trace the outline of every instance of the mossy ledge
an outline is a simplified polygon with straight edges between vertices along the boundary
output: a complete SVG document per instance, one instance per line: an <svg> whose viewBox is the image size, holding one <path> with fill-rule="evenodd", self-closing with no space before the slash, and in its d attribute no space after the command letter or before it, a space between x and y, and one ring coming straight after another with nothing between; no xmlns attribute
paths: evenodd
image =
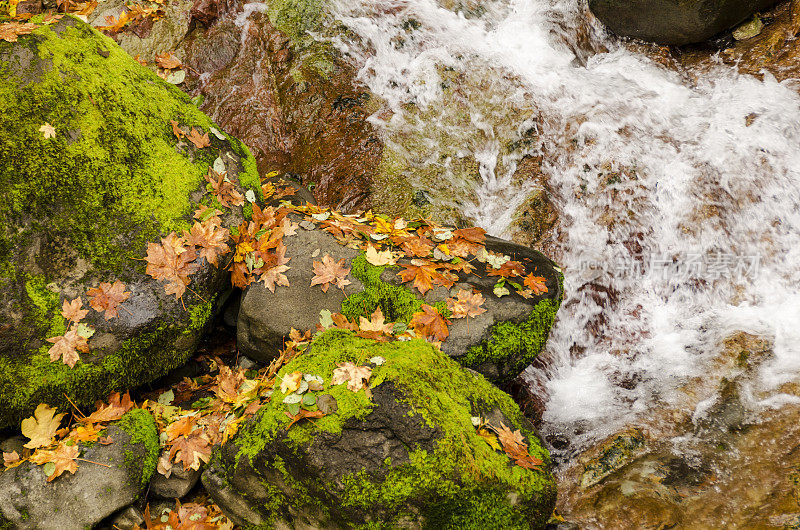
<svg viewBox="0 0 800 530"><path fill-rule="evenodd" d="M321 525L372 528L391 528L410 523L411 527L477 529L488 527L541 528L551 514L555 498L555 484L549 472L550 456L510 397L479 376L465 371L458 364L426 342L420 339L382 343L360 338L345 330L330 330L316 336L310 349L279 371L278 380L285 374L296 371L323 376L326 392L336 399L338 410L319 419L297 423L287 430L285 395L277 388L270 401L216 457L213 465L225 478L229 486L244 483L241 474L255 473L263 499L241 492L263 516L264 529L278 521L302 516ZM344 360L366 365L373 356L384 357L383 365L374 366L370 386L375 397L388 384L396 400L408 409L407 415L436 432L431 447L407 446L407 458L398 461L385 460L379 469L353 469L343 476L311 475L302 463L325 441L348 435L380 405L363 391L352 392L344 385L330 386L332 371ZM528 443L530 454L544 460L543 470L528 470L515 465L506 454L492 449L475 431L472 416L502 417L512 429L520 429Z"/></svg>
<svg viewBox="0 0 800 530"><path fill-rule="evenodd" d="M129 434L131 445L142 444L145 450L145 455L142 460L131 450L125 450L125 465L129 468L131 476L141 475L140 483L142 487L149 483L156 469L160 451L159 438L154 419L150 413L142 409L133 409L124 415L117 424L119 428Z"/></svg>
<svg viewBox="0 0 800 530"><path fill-rule="evenodd" d="M51 26L42 26L14 43L0 41L0 314L5 320L0 328L0 428L16 424L42 402L68 411L68 399L85 408L114 391L137 387L182 364L191 354L202 331L213 315L217 291L225 284L225 273L206 265L194 277L190 287L204 299L187 292L181 302L165 294L163 285L145 275L144 257L148 243L191 226L193 212L200 202L210 202L203 176L217 157L222 157L231 178L260 197L260 182L254 159L247 148L235 138L211 132L214 123L194 106L186 95L137 63L113 41L77 19L67 16ZM68 326L60 314L61 302L81 295L86 305L86 290L99 282L121 280L132 293L116 318L107 321L94 310L82 321L97 330L89 342L90 349L73 368L49 360L47 339L64 333ZM209 134L211 145L201 150L174 135L170 121ZM242 211L229 210L224 222L241 220ZM40 129L45 123L55 128L55 136L47 138Z"/></svg>

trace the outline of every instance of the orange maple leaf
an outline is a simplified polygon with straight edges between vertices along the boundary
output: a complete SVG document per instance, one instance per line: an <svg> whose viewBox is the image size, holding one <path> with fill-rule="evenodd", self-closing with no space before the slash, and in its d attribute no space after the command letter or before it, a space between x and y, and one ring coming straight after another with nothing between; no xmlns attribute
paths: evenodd
<svg viewBox="0 0 800 530"><path fill-rule="evenodd" d="M208 131L202 136L193 126L186 138L199 149L210 146L211 144Z"/></svg>
<svg viewBox="0 0 800 530"><path fill-rule="evenodd" d="M488 272L487 276L500 276L504 278L523 276L525 272L524 267L520 262L509 260L501 265L499 268L487 267Z"/></svg>
<svg viewBox="0 0 800 530"><path fill-rule="evenodd" d="M61 315L69 321L77 323L81 320L88 314L89 310L82 309L83 302L80 296L69 302L66 300L63 301Z"/></svg>
<svg viewBox="0 0 800 530"><path fill-rule="evenodd" d="M53 362L61 358L64 363L72 368L79 359L78 352L89 353L90 349L86 338L78 334L77 329L70 329L64 335L45 339L49 342L53 343L53 346L49 348L48 352L51 362Z"/></svg>
<svg viewBox="0 0 800 530"><path fill-rule="evenodd" d="M169 294L175 294L176 298L181 298L190 282L189 275L196 271L196 252L186 248L183 238L179 238L175 232L171 232L168 236L162 239L160 244L148 243L147 255L144 260L148 263L146 273L155 279L166 281L165 292Z"/></svg>
<svg viewBox="0 0 800 530"><path fill-rule="evenodd" d="M535 276L531 273L526 276L524 280L524 285L530 289L533 294L537 295L547 293L548 289L546 285L546 278L539 276Z"/></svg>
<svg viewBox="0 0 800 530"><path fill-rule="evenodd" d="M102 401L95 402L96 410L88 416L79 419L80 422L87 423L96 423L114 421L119 419L135 405L130 398L129 393L125 393L122 397L118 392L114 392L109 395L108 401L108 405L104 405Z"/></svg>
<svg viewBox="0 0 800 530"><path fill-rule="evenodd" d="M179 128L179 126L178 122L174 120L170 120L170 121L172 128L173 133L179 140L185 137L185 133Z"/></svg>
<svg viewBox="0 0 800 530"><path fill-rule="evenodd" d="M40 26L34 23L24 23L11 21L7 23L0 23L0 40L4 40L8 42L16 42L18 36L30 34Z"/></svg>
<svg viewBox="0 0 800 530"><path fill-rule="evenodd" d="M351 269L344 266L345 259L343 258L336 262L327 252L321 261L313 261L313 267L315 274L311 281L311 286L317 285L321 285L323 292L326 292L331 283L343 290L345 286L352 283L345 278Z"/></svg>
<svg viewBox="0 0 800 530"><path fill-rule="evenodd" d="M234 206L240 206L244 204L244 197L235 187L233 183L226 179L226 173L216 173L210 166L208 172L205 178L211 184L213 192L222 206L229 207L229 203Z"/></svg>
<svg viewBox="0 0 800 530"><path fill-rule="evenodd" d="M403 270L397 273L403 282L407 282L413 280L413 286L419 290L423 295L433 287L433 284L441 285L448 288L452 286L454 281L437 270L442 266L427 260L415 259L409 264L401 264Z"/></svg>
<svg viewBox="0 0 800 530"><path fill-rule="evenodd" d="M99 287L89 289L86 294L89 298L89 305L98 312L105 311L105 319L109 320L118 316L118 308L120 304L127 300L131 293L125 290L126 285L117 279L113 284L106 282L100 283Z"/></svg>
<svg viewBox="0 0 800 530"><path fill-rule="evenodd" d="M55 467L51 475L47 477L47 482L50 482L66 471L74 474L77 470L77 463L75 460L80 455L80 449L78 445L68 446L62 442L58 446L56 450L52 451L39 450L30 457L30 461L38 465L42 465L48 463L54 463Z"/></svg>
<svg viewBox="0 0 800 530"><path fill-rule="evenodd" d="M178 68L182 65L181 61L173 56L170 52L167 52L163 54L155 54L155 61L159 67L163 68L168 70Z"/></svg>
<svg viewBox="0 0 800 530"><path fill-rule="evenodd" d="M441 315L436 308L423 303L421 312L414 313L409 324L416 333L421 336L427 338L433 338L438 341L445 341L449 335L449 330L447 326L450 322Z"/></svg>
<svg viewBox="0 0 800 530"><path fill-rule="evenodd" d="M456 318L475 317L485 312L486 308L480 307L484 304L484 299L481 293L472 293L467 290L459 290L457 293L457 299L449 298L446 300L448 309L452 312L452 318Z"/></svg>
<svg viewBox="0 0 800 530"><path fill-rule="evenodd" d="M205 258L208 262L216 267L218 266L218 256L224 255L230 251L227 241L229 237L229 233L227 229L220 226L221 220L218 216L213 216L202 222L195 222L189 231L184 231L184 237L188 245L192 245L201 248L198 257L200 259Z"/></svg>
<svg viewBox="0 0 800 530"><path fill-rule="evenodd" d="M170 451L170 457L176 462L182 462L184 469L199 470L203 462L208 462L211 456L212 448L206 436L200 431L196 431L188 436L180 436L173 441Z"/></svg>

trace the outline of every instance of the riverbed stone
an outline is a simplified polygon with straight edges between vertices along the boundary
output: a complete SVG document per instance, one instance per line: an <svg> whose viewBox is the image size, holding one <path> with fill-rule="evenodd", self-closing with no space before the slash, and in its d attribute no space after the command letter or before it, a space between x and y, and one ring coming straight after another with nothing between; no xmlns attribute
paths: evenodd
<svg viewBox="0 0 800 530"><path fill-rule="evenodd" d="M0 472L0 522L5 520L15 529L40 529L79 530L96 524L116 511L132 503L145 489L155 469L159 451L158 435L153 417L141 408L128 413L119 421L109 426L106 435L114 442L108 445L81 443L81 458L92 462L79 461L75 474L66 473L48 483L41 467L27 461L16 467Z"/></svg>
<svg viewBox="0 0 800 530"><path fill-rule="evenodd" d="M53 25L41 27L14 43L0 42L0 292L0 428L16 424L40 403L69 408L68 399L83 408L115 391L149 382L186 361L216 310L216 294L226 285L228 274L202 260L183 299L165 293L164 284L146 275L144 258L148 243L191 227L193 213L200 203L212 204L204 176L219 156L233 181L260 194L260 184L253 157L241 142L224 134L211 132L214 123L194 106L186 95L144 68L109 39L76 18L66 16ZM45 339L62 336L70 324L61 316L62 304L81 296L84 309L88 308L87 289L119 279L131 295L111 320L92 309L81 322L94 329L88 349L72 368L47 355L52 344ZM169 120L209 135L211 145L202 149L176 137ZM244 218L241 207L225 212L222 223L232 226Z"/></svg>
<svg viewBox="0 0 800 530"><path fill-rule="evenodd" d="M185 469L182 463L175 463L170 470L170 475L166 476L160 473L154 473L149 488L149 494L161 499L180 499L187 495L200 479L201 470ZM168 450L163 451L168 459Z"/></svg>
<svg viewBox="0 0 800 530"><path fill-rule="evenodd" d="M593 14L612 31L620 35L670 45L681 45L703 41L724 30L734 27L758 11L770 7L776 0L589 0L589 6Z"/></svg>
<svg viewBox="0 0 800 530"><path fill-rule="evenodd" d="M357 337L345 330L330 330L316 337L309 351L294 359L278 373L278 380L294 371L321 376L324 388L315 394L332 396L338 408L320 418L288 425L286 395L277 386L270 402L228 442L216 450L202 480L207 490L228 517L237 524L282 528L346 528L365 523L376 527L433 528L540 528L551 515L555 493L548 454L510 397L478 375L467 371L422 339L381 343ZM539 469L526 469L514 464L505 453L493 449L477 432L474 421L485 421L520 431L531 455L543 461ZM362 365L365 350L384 359L380 365L371 364L369 389L350 390L346 384L332 385L331 376L338 363L349 361Z"/></svg>

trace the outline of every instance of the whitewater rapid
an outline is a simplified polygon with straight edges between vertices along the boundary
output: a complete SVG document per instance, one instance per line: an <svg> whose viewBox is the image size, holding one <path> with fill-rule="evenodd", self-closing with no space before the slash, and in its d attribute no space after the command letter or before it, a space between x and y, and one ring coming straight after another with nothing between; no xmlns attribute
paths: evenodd
<svg viewBox="0 0 800 530"><path fill-rule="evenodd" d="M778 407L798 398L780 393L779 386L800 376L800 97L792 83L742 76L722 64L699 76L673 71L623 47L593 22L582 1L498 0L487 2L416 0L348 0L335 3L334 16L358 38L335 42L360 68L359 79L391 109L391 118L373 118L388 143L411 128L423 136L437 129L429 148L436 151L439 138L470 138L457 153L480 163L473 198L462 212L494 235L508 235L515 211L536 185L511 178L522 155L541 155L559 218L553 255L565 272L565 299L543 356L547 366L526 373L547 395L542 432L567 434L579 445L647 417L648 410L680 404L687 380L707 373L724 337L739 329L773 341L773 355L761 365L750 392L750 407ZM487 106L475 105L461 131L438 110L450 105L442 88L444 70L463 72L465 99L486 98ZM504 143L534 127L538 141L514 152L502 152Z"/></svg>

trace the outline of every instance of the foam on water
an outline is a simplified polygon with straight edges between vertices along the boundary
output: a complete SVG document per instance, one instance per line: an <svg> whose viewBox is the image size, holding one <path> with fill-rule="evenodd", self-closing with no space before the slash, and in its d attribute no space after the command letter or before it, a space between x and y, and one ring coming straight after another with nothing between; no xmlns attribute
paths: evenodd
<svg viewBox="0 0 800 530"><path fill-rule="evenodd" d="M484 13L471 19L432 0L350 0L336 4L335 15L361 39L336 43L361 66L359 78L395 112L390 121L377 120L388 142L404 126L409 103L422 110L442 105L441 66L491 79L491 95L508 101L507 113L486 114L476 108L468 126L484 131L484 144L465 148L480 166L476 200L463 212L495 235L507 234L514 212L532 186L510 179L522 152L503 159L496 134L500 121L512 120L521 132L534 124L540 141L527 152L544 156L542 166L553 188L560 221L555 257L564 267L566 297L546 349L547 368L528 372L548 393L544 431L564 431L590 440L625 425L658 404L675 403L687 378L704 374L722 339L735 330L750 331L774 340L774 354L763 366L753 389L754 405L777 406L793 400L775 389L800 375L800 99L793 87L767 76L762 81L720 66L694 80L623 48L587 22L586 6L574 0L498 0L480 3ZM538 115L514 111L534 104ZM415 123L423 129L437 124Z"/></svg>

